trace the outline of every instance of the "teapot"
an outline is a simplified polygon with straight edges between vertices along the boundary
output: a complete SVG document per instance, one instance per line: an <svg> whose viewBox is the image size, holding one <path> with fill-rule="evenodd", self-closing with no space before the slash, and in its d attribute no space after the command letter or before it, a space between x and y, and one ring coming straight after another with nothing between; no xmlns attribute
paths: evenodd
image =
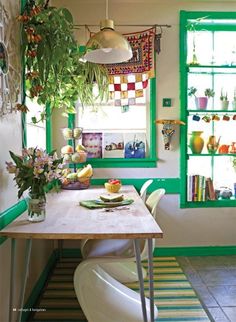
<svg viewBox="0 0 236 322"><path fill-rule="evenodd" d="M217 141L216 136L212 135L210 136L209 136L207 144L207 148L209 153L215 153L217 150L219 146L220 140L221 137L220 136L218 140Z"/></svg>
<svg viewBox="0 0 236 322"><path fill-rule="evenodd" d="M219 196L223 199L229 199L231 198L233 194L231 189L227 187L220 187L219 191L220 189Z"/></svg>

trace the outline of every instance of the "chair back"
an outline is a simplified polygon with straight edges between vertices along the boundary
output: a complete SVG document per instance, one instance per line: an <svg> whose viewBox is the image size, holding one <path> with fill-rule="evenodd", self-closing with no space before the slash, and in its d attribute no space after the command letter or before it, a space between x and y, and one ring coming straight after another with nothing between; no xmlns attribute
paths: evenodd
<svg viewBox="0 0 236 322"><path fill-rule="evenodd" d="M157 211L157 207L159 202L165 193L165 189L161 188L152 192L148 197L146 201L146 205L147 207L150 211L154 218L156 219Z"/></svg>
<svg viewBox="0 0 236 322"><path fill-rule="evenodd" d="M150 179L146 181L142 186L140 190L140 196L145 203L146 200L146 195L148 187L152 184L153 180L151 179Z"/></svg>

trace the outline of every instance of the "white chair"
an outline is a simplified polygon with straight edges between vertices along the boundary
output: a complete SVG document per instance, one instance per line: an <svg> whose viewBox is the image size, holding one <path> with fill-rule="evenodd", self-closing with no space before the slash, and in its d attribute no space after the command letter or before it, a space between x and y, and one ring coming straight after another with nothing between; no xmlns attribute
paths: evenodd
<svg viewBox="0 0 236 322"><path fill-rule="evenodd" d="M145 203L146 200L146 196L148 187L154 182L152 181L154 180L150 179L146 181L142 186L140 190L140 196Z"/></svg>
<svg viewBox="0 0 236 322"><path fill-rule="evenodd" d="M117 281L101 268L105 264L108 259L96 258L98 259L87 259L80 263L76 269L74 275L74 287L77 298L84 313L88 321L89 322L142 322L143 320L141 301L139 293L134 291ZM150 301L146 298L147 321L150 322ZM154 315L157 319L158 311L155 305L154 310ZM120 259L114 259L115 261Z"/></svg>
<svg viewBox="0 0 236 322"><path fill-rule="evenodd" d="M112 259L108 262L103 263L99 265L110 275L122 283L133 282L138 281L138 276L136 268L134 249L132 241L127 239L115 240L84 240L81 245L81 252L83 258L87 258L102 257L110 258ZM146 204L155 219L157 215L157 210L158 204L160 200L165 193L165 189L158 189L153 192L150 195L147 199ZM146 240L142 240L140 244L141 260L147 259L148 255L148 246ZM125 260L119 261L113 261L114 256L125 258ZM146 271L143 267L143 273L144 279L147 275ZM153 242L153 249L155 246L154 240Z"/></svg>

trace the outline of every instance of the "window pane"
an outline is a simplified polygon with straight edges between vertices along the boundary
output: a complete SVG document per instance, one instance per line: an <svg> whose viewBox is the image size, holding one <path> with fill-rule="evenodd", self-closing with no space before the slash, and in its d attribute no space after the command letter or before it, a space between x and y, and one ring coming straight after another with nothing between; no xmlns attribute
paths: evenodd
<svg viewBox="0 0 236 322"><path fill-rule="evenodd" d="M42 107L35 101L37 100L31 100L28 98L26 98L26 104L29 110L26 114L26 131L27 143L27 147L36 147L36 146L45 150L46 150L46 122L41 122L41 121L35 124L32 121L32 117L33 117L37 114L38 116L41 111L42 113Z"/></svg>

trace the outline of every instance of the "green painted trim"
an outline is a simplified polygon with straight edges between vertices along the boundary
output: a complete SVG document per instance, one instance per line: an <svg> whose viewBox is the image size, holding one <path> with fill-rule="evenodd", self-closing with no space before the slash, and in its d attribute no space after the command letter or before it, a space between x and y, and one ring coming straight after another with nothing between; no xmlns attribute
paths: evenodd
<svg viewBox="0 0 236 322"><path fill-rule="evenodd" d="M40 276L32 290L31 293L24 306L24 311L23 309L22 315L21 322L27 322L28 319L31 313L31 308L33 308L42 291L43 288L48 278L48 276L50 272L53 268L55 264L58 257L55 251L53 251L47 263Z"/></svg>
<svg viewBox="0 0 236 322"><path fill-rule="evenodd" d="M46 105L46 115L47 113L46 122L46 150L49 154L51 152L53 148L52 147L52 122L50 110L50 105L48 102Z"/></svg>
<svg viewBox="0 0 236 322"><path fill-rule="evenodd" d="M82 258L81 250L78 248L66 248L62 249L61 255L59 249L55 249L58 259L60 254L63 258L68 258L73 257L78 258Z"/></svg>
<svg viewBox="0 0 236 322"><path fill-rule="evenodd" d="M21 122L22 140L22 148L26 148L27 146L27 138L26 119L26 113L21 112ZM26 95L25 82L25 61L23 53L21 57L22 71L22 104L25 104ZM20 11L22 15L25 6L27 2L27 0L21 0Z"/></svg>
<svg viewBox="0 0 236 322"><path fill-rule="evenodd" d="M160 247L155 248L154 252L154 256L184 256L217 256L232 255L236 255L236 246L232 245L233 246L200 246L180 247Z"/></svg>
<svg viewBox="0 0 236 322"><path fill-rule="evenodd" d="M1 230L9 224L25 211L27 208L27 204L26 200L22 200L17 203L4 211L0 214L0 230ZM7 239L3 237L2 237L0 237L0 245Z"/></svg>
<svg viewBox="0 0 236 322"><path fill-rule="evenodd" d="M102 159L88 159L86 163L90 163L94 168L155 168L157 163L157 159L146 158L140 159L128 159L122 158L124 159L118 158L106 158Z"/></svg>
<svg viewBox="0 0 236 322"><path fill-rule="evenodd" d="M236 207L236 200L234 199L222 199L220 200L210 200L203 202L185 202L180 204L180 208L213 208L232 207Z"/></svg>
<svg viewBox="0 0 236 322"><path fill-rule="evenodd" d="M121 180L122 184L129 185L134 185L138 192L145 181L149 179L153 179L153 183L151 185L148 190L148 192L151 192L159 188L163 188L165 189L167 194L178 194L180 191L180 179L178 178L143 178L137 179L129 178L131 179L123 178L118 178ZM102 185L108 180L103 178L104 179L92 179L91 182L92 185Z"/></svg>
<svg viewBox="0 0 236 322"><path fill-rule="evenodd" d="M155 77L151 79L150 80L150 125L150 161L151 159L155 160L155 162L152 166L152 167L156 167L157 154L156 141L156 122L155 124L156 118L156 104L157 100L156 89L157 85L156 83L156 79ZM148 161L148 159L145 160Z"/></svg>
<svg viewBox="0 0 236 322"><path fill-rule="evenodd" d="M185 121L187 118L186 105L187 107L187 75L186 71L187 51L186 25L187 25L187 11L181 11L180 14L180 40L179 38L180 46L180 92L181 120ZM187 164L187 157L186 159L187 151L187 126L181 126L180 129L180 179L181 177L180 186L180 203L185 205L186 201L186 194L187 178L186 174Z"/></svg>

